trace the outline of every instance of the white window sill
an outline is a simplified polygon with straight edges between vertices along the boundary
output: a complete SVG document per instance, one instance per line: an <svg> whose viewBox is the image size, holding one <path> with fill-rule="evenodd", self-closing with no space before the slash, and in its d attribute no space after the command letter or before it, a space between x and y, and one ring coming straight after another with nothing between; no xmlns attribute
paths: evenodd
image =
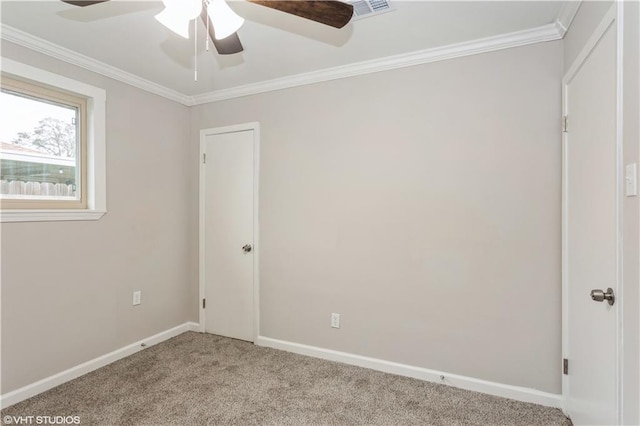
<svg viewBox="0 0 640 426"><path fill-rule="evenodd" d="M98 220L107 212L103 210L69 209L60 209L56 210L4 210L0 212L0 223L13 222L38 222L61 221L89 221Z"/></svg>

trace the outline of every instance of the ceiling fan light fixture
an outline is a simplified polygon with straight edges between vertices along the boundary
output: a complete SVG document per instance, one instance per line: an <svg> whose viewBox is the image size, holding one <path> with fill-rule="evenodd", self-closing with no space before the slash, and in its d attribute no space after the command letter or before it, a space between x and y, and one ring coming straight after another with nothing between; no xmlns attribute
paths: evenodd
<svg viewBox="0 0 640 426"><path fill-rule="evenodd" d="M225 39L237 31L244 24L244 19L236 14L228 5L224 0L211 0L208 5L207 12L213 25L215 37L218 40Z"/></svg>
<svg viewBox="0 0 640 426"><path fill-rule="evenodd" d="M167 8L155 16L156 20L157 20L163 25L170 30L184 38L189 39L189 24L190 20L186 19L175 14L168 8Z"/></svg>
<svg viewBox="0 0 640 426"><path fill-rule="evenodd" d="M181 17L181 19L185 19L190 20L194 19L199 16L202 10L202 0L162 0L163 4L164 4L166 9L169 9L171 13Z"/></svg>
<svg viewBox="0 0 640 426"><path fill-rule="evenodd" d="M201 0L163 0L163 2L165 9L157 15L155 17L159 22L172 31L184 38L189 38L189 22L199 16L202 10L202 4Z"/></svg>

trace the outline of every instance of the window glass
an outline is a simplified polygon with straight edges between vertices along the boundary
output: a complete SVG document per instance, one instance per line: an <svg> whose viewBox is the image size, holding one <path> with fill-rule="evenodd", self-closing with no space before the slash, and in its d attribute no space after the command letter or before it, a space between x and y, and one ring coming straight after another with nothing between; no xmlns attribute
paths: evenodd
<svg viewBox="0 0 640 426"><path fill-rule="evenodd" d="M14 82L3 80L0 95L0 197L3 201L3 207L31 208L64 207L79 207L83 205L82 150L83 152L81 120L83 104L81 99L76 100L62 93L57 94L48 89L21 82Z"/></svg>

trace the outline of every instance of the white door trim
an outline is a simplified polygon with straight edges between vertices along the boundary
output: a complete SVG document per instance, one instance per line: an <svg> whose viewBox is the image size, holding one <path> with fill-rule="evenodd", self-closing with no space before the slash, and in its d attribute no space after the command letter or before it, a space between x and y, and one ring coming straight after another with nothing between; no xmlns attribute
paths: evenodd
<svg viewBox="0 0 640 426"><path fill-rule="evenodd" d="M622 76L623 68L622 58L623 46L623 2L615 2L608 11L577 57L572 64L562 80L562 105L563 117L568 115L567 95L569 85L593 50L607 30L612 24L616 23L616 179L616 302L617 306L616 315L616 378L617 424L622 424L623 402L623 381L622 338L623 316L622 306L623 290L622 270L623 248L622 232L623 194L622 162L623 146L622 132L623 126L623 116L622 112L623 98ZM567 233L568 209L567 191L568 187L568 163L567 152L568 134L563 132L562 153L562 269L562 350L563 358L568 358L568 320L569 316L568 295L568 272L566 268L568 260L568 237ZM567 394L570 375L563 375L561 366L560 371L562 375L562 411L567 415Z"/></svg>
<svg viewBox="0 0 640 426"><path fill-rule="evenodd" d="M254 159L253 204L254 208L253 217L253 286L254 291L253 316L253 342L257 341L260 332L259 273L259 187L260 137L260 127L258 122L253 122L216 128L201 129L200 134L200 149L199 162L200 166L199 179L199 301L199 332L205 332L205 310L201 301L205 298L205 264L204 253L205 243L204 239L205 221L204 213L205 207L205 193L204 195L206 172L203 160L206 144L206 137L212 135L238 132L252 130L254 138Z"/></svg>

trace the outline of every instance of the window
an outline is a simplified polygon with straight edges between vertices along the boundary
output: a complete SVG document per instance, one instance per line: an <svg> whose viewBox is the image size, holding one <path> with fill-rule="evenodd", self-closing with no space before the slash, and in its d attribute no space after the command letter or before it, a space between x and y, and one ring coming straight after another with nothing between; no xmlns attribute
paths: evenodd
<svg viewBox="0 0 640 426"><path fill-rule="evenodd" d="M69 220L97 220L106 212L105 139L105 90L55 74L3 58L0 85L0 216L1 222Z"/></svg>
<svg viewBox="0 0 640 426"><path fill-rule="evenodd" d="M80 97L27 82L4 77L1 82L0 101L0 193L3 208L86 208L86 117L87 111L85 98Z"/></svg>

